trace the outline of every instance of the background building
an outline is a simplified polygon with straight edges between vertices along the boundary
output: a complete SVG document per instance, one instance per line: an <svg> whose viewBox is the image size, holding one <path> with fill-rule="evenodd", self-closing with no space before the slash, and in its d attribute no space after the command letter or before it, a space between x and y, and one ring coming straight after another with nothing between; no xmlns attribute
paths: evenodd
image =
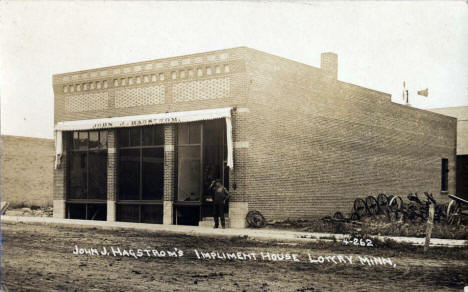
<svg viewBox="0 0 468 292"><path fill-rule="evenodd" d="M3 135L1 137L1 200L9 202L11 207L20 206L39 206L43 207L52 205L54 146L54 141L50 139L46 139Z"/></svg>
<svg viewBox="0 0 468 292"><path fill-rule="evenodd" d="M430 191L439 200L445 200L447 193L455 191L455 165L456 119L426 111L392 103L390 95L337 80L339 59L335 53L322 53L321 69L244 47L55 75L53 79L55 98L55 127L62 142L57 149L62 162L54 174L54 216L59 217L179 224L197 224L211 216L206 186L213 177L223 180L233 194L229 206L229 217L233 226L244 226L247 210L259 210L269 219L294 219L319 217L337 211L347 211L356 197L383 192L404 195L410 192Z"/></svg>
<svg viewBox="0 0 468 292"><path fill-rule="evenodd" d="M430 111L457 118L457 160L456 191L457 195L468 199L468 106L463 107L454 107L442 108L430 109Z"/></svg>

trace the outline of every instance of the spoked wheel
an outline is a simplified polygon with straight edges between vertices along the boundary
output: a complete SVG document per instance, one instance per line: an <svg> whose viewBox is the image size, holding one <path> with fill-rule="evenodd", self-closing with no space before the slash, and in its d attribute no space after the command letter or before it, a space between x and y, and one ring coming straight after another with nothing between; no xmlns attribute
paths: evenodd
<svg viewBox="0 0 468 292"><path fill-rule="evenodd" d="M376 215L379 211L379 207L378 202L376 198L372 196L368 196L365 201L367 208L368 211L370 216Z"/></svg>
<svg viewBox="0 0 468 292"><path fill-rule="evenodd" d="M341 212L337 212L333 215L333 219L339 220L343 220L345 219L343 214Z"/></svg>
<svg viewBox="0 0 468 292"><path fill-rule="evenodd" d="M392 197L388 199L390 200L388 204L388 216L391 222L392 221L397 221L401 219L403 214L402 215L402 210L403 202L400 196L392 196Z"/></svg>
<svg viewBox="0 0 468 292"><path fill-rule="evenodd" d="M396 211L388 210L388 214L387 217L388 217L390 221L395 222L393 221L398 221L401 217L402 216L399 211Z"/></svg>
<svg viewBox="0 0 468 292"><path fill-rule="evenodd" d="M251 227L260 228L265 226L265 219L263 215L260 212L256 211L249 211L246 217L246 220Z"/></svg>
<svg viewBox="0 0 468 292"><path fill-rule="evenodd" d="M358 213L354 212L353 211L350 215L350 220L353 221L359 221L360 219L360 217Z"/></svg>
<svg viewBox="0 0 468 292"><path fill-rule="evenodd" d="M447 208L447 220L448 224L458 225L461 221L461 207L460 203L454 200L451 200Z"/></svg>
<svg viewBox="0 0 468 292"><path fill-rule="evenodd" d="M354 212L358 214L360 218L361 218L367 215L368 212L367 209L365 201L359 198L357 198L354 202L354 209L353 207Z"/></svg>
<svg viewBox="0 0 468 292"><path fill-rule="evenodd" d="M398 196L395 196L391 198L388 205L389 209L394 212L397 211L401 210L403 203L402 198Z"/></svg>
<svg viewBox="0 0 468 292"><path fill-rule="evenodd" d="M434 220L441 222L441 221L445 221L447 218L447 214L448 204L446 203L444 204L436 204L435 207L435 213Z"/></svg>
<svg viewBox="0 0 468 292"><path fill-rule="evenodd" d="M388 205L388 197L384 194L383 193L378 195L377 200L379 207L381 208Z"/></svg>
<svg viewBox="0 0 468 292"><path fill-rule="evenodd" d="M426 198L426 200L432 203L432 204L436 204L436 202L432 194L425 192L424 193L424 194Z"/></svg>

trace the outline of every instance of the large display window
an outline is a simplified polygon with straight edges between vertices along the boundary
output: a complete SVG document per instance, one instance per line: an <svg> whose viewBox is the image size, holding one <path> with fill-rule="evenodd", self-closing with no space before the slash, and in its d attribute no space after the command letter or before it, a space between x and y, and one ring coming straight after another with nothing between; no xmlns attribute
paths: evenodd
<svg viewBox="0 0 468 292"><path fill-rule="evenodd" d="M68 170L67 174L68 186L66 200L66 217L72 219L106 220L107 184L107 131L76 131L68 133Z"/></svg>
<svg viewBox="0 0 468 292"><path fill-rule="evenodd" d="M117 220L131 222L162 223L162 203L164 187L164 129L162 125L156 126L134 127L117 129L118 161L117 180L118 184L117 193Z"/></svg>

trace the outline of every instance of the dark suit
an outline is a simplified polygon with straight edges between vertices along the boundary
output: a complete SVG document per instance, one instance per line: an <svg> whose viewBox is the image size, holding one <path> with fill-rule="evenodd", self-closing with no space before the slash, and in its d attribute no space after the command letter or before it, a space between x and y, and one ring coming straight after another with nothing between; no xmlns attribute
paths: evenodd
<svg viewBox="0 0 468 292"><path fill-rule="evenodd" d="M215 187L213 191L213 213L215 224L215 228L218 228L219 224L219 217L221 220L221 224L223 228L225 227L225 223L224 210L225 203L229 198L230 196L227 190L222 186L221 186L217 188Z"/></svg>

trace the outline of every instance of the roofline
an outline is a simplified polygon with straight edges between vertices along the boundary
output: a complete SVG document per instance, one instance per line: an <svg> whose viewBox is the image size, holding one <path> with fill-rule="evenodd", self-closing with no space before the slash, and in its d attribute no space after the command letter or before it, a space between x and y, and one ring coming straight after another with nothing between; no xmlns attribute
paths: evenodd
<svg viewBox="0 0 468 292"><path fill-rule="evenodd" d="M83 73L95 70L114 69L124 66L144 65L144 64L153 62L157 61L161 62L164 61L168 61L174 59L190 57L195 57L193 56L201 55L217 53L242 49L250 49L244 46L236 47L218 50L208 51L201 52L183 55L169 57L158 59L153 59L142 61L128 63L124 63L115 65L85 69L76 71L72 71L60 73L52 74L53 78L57 77L61 77L66 75Z"/></svg>
<svg viewBox="0 0 468 292"><path fill-rule="evenodd" d="M430 110L418 108L402 104L398 103L396 103L392 101L391 103L398 106L405 107L405 108L417 111L421 111L426 112L431 114L440 116L446 118L451 119L456 121L458 119L456 118L442 114L430 111Z"/></svg>
<svg viewBox="0 0 468 292"><path fill-rule="evenodd" d="M432 108L426 109L429 110L437 110L452 109L467 108L468 110L468 105L464 105L466 106L458 106L446 107Z"/></svg>
<svg viewBox="0 0 468 292"><path fill-rule="evenodd" d="M45 140L51 142L55 141L54 140L53 138L45 138L39 137L25 136L13 135L5 134L1 134L0 136L0 140L4 138L11 138L28 139L41 140Z"/></svg>

